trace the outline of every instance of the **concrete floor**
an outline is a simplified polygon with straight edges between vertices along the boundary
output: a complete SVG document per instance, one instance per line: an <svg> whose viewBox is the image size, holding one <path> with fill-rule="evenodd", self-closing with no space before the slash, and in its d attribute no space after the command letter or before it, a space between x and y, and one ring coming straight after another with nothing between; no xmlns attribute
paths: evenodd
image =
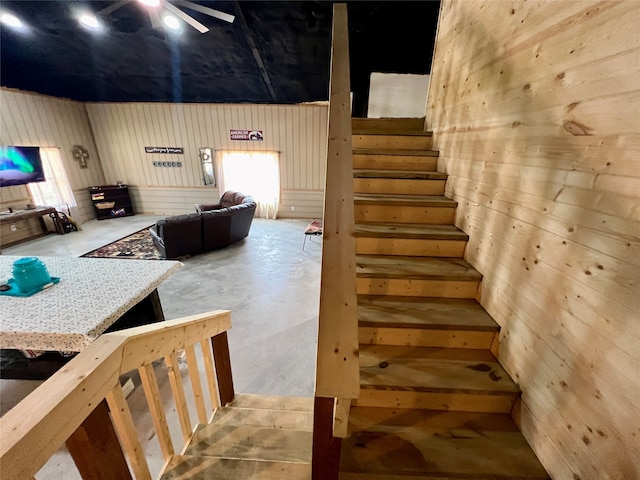
<svg viewBox="0 0 640 480"><path fill-rule="evenodd" d="M237 392L292 396L313 396L314 385L321 256L321 244L318 238L308 238L304 252L301 247L308 220L274 220L254 219L249 237L224 249L198 255L183 261L184 267L167 279L158 289L166 319L170 319L216 309L232 310L232 330L228 333L234 384ZM2 250L5 255L78 256L155 223L158 216L137 215L99 222L95 220L83 224L83 230L62 236L52 235ZM162 464L158 443L155 439L141 388L137 388L128 399L154 476ZM4 413L40 384L34 381L0 380L0 413ZM38 474L37 479L79 478L66 452L62 449ZM181 445L177 419L170 419L170 428L177 445ZM168 382L160 380L167 406L171 409Z"/></svg>

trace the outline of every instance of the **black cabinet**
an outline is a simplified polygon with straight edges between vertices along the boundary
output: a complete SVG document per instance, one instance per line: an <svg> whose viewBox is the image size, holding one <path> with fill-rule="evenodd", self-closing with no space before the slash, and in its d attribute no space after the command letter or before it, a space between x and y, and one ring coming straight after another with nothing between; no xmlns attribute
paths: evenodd
<svg viewBox="0 0 640 480"><path fill-rule="evenodd" d="M127 185L114 185L112 186L98 186L89 188L91 198L96 214L98 220L135 215L132 204Z"/></svg>

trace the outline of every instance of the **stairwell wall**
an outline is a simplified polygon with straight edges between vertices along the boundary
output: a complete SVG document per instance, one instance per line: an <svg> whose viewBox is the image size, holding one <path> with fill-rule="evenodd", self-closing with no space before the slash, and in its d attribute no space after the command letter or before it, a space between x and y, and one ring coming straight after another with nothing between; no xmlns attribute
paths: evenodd
<svg viewBox="0 0 640 480"><path fill-rule="evenodd" d="M445 195L459 202L456 225L471 236L465 256L484 276L480 294L481 303L501 326L499 359L523 391L522 402L514 414L527 439L554 479L640 478L640 408L636 400L640 395L640 127L640 35L637 26L640 10L639 2L592 1L536 2L460 2L444 0L441 9L425 123L433 130L434 149L440 151L438 170L449 174Z"/></svg>

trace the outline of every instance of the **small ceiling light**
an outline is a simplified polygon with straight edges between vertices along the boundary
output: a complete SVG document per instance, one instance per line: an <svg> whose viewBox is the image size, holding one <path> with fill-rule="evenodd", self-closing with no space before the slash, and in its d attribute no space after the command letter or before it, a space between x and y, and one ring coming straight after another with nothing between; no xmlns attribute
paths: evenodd
<svg viewBox="0 0 640 480"><path fill-rule="evenodd" d="M168 14L163 17L163 21L165 25L169 28L173 30L177 30L180 29L180 23L178 19L174 16Z"/></svg>
<svg viewBox="0 0 640 480"><path fill-rule="evenodd" d="M148 6L153 7L158 7L160 3L160 0L137 0L141 3Z"/></svg>
<svg viewBox="0 0 640 480"><path fill-rule="evenodd" d="M100 24L98 20L94 15L88 14L84 14L79 17L79 21L82 25L92 29L96 29L100 27Z"/></svg>
<svg viewBox="0 0 640 480"><path fill-rule="evenodd" d="M2 13L0 16L0 22L8 26L16 28L20 28L24 27L22 22L19 18L14 15L10 13Z"/></svg>

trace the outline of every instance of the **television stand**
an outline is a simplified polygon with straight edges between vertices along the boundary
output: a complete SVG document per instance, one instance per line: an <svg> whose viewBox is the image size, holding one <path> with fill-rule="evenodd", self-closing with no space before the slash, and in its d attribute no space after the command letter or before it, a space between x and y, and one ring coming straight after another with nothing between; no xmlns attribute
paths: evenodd
<svg viewBox="0 0 640 480"><path fill-rule="evenodd" d="M33 209L13 211L12 213L4 213L0 214L0 247L8 247L49 234L50 233L43 218L44 215L54 214L54 225L58 234L64 234L62 224L54 207L37 207Z"/></svg>

